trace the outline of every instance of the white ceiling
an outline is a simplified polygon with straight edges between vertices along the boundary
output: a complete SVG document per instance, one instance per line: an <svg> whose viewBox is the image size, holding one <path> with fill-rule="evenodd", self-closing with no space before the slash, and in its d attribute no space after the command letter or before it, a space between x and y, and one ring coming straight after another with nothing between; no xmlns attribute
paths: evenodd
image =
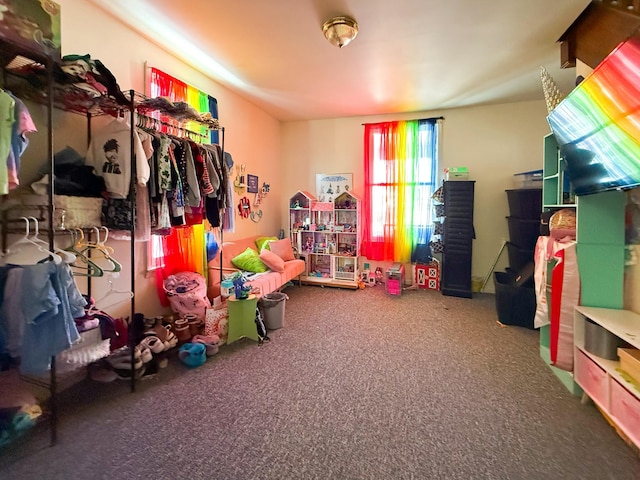
<svg viewBox="0 0 640 480"><path fill-rule="evenodd" d="M407 112L430 111L477 105L543 99L539 67L544 65L565 93L572 89L575 69L561 70L558 39L588 4L589 0L209 0L90 0L161 46L283 121L316 119ZM354 42L342 49L330 45L322 35L321 24L335 15L350 15L359 23L360 31Z"/></svg>

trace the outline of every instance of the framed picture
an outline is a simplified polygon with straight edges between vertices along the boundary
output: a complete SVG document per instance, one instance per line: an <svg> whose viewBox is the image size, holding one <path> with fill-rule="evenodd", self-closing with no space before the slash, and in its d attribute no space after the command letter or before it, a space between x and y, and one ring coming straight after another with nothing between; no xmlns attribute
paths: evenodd
<svg viewBox="0 0 640 480"><path fill-rule="evenodd" d="M258 193L259 189L258 184L258 176L250 175L252 174L247 174L247 192L250 193Z"/></svg>
<svg viewBox="0 0 640 480"><path fill-rule="evenodd" d="M333 202L337 196L346 191L350 191L353 185L352 180L352 174L348 173L349 174L316 174L316 196L320 202Z"/></svg>

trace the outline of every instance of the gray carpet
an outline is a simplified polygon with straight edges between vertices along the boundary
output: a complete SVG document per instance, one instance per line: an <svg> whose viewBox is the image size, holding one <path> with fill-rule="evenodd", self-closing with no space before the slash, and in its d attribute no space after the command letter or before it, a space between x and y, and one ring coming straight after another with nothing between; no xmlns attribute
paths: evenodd
<svg viewBox="0 0 640 480"><path fill-rule="evenodd" d="M538 355L538 332L518 327L500 327L496 322L493 294L478 294L473 300L445 297L435 291L407 291L400 297L388 297L380 286L360 291L298 286L288 288L285 327L270 333L272 340L261 347L246 339L224 347L203 366L189 371L176 360L156 377L140 382L136 393L128 393L126 382L108 385L87 381L63 393L58 445L47 447L48 431L34 433L20 449L11 449L0 457L1 479L307 479L612 479L640 479L640 458L611 428L593 405L583 405L560 384Z"/></svg>

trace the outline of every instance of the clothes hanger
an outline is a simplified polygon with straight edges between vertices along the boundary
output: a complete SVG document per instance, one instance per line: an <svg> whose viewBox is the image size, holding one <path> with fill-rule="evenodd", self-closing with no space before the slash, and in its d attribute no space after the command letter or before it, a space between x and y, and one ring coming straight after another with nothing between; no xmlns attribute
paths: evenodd
<svg viewBox="0 0 640 480"><path fill-rule="evenodd" d="M118 304L126 301L132 299L134 295L132 291L122 290L118 290L113 288L113 281L109 279L109 289L106 294L99 299L94 299L94 303L92 304L87 313L90 315L96 311L105 309ZM109 299L112 297L116 297L110 302L105 304L105 300ZM119 298L120 295L126 295L126 298Z"/></svg>
<svg viewBox="0 0 640 480"><path fill-rule="evenodd" d="M78 228L69 231L72 237L72 244L65 248L64 250L76 255L76 259L87 266L83 266L79 265L75 262L70 265L74 269L72 274L79 276L101 277L105 274L102 268L94 262L76 247L80 237L84 238L84 234L82 230Z"/></svg>
<svg viewBox="0 0 640 480"><path fill-rule="evenodd" d="M105 242L108 238L109 231L107 227L101 226L103 227L91 227L96 236L96 241L92 243L84 241L84 234L82 237L76 244L76 249L77 249L84 254L88 253L89 251L94 252L91 256L92 261L96 264L98 260L105 259L110 263L106 266L101 263L101 269L105 272L116 273L121 271L122 266L112 255L114 251L113 247L107 246ZM100 234L101 230L105 232L104 239L101 239Z"/></svg>
<svg viewBox="0 0 640 480"><path fill-rule="evenodd" d="M37 242L32 241L29 237L30 227L29 219L26 217L20 217L20 219L25 221L25 235L10 245L1 259L3 264L32 265L48 261L52 261L56 264L62 263L62 257L56 253L52 252Z"/></svg>
<svg viewBox="0 0 640 480"><path fill-rule="evenodd" d="M37 218L32 216L27 217L28 221L32 219L34 226L34 231L33 235L29 236L28 235L28 239L44 248L49 248L49 243L39 238L39 222ZM59 255L64 263L69 264L73 263L77 257L72 253L56 247L54 247L54 252Z"/></svg>

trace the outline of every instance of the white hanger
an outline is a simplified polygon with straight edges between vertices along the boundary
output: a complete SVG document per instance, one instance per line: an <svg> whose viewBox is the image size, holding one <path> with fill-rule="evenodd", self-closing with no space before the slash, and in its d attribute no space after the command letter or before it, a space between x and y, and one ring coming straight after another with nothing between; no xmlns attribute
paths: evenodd
<svg viewBox="0 0 640 480"><path fill-rule="evenodd" d="M26 218L29 220L32 220L34 224L34 231L33 235L28 237L28 239L37 244L43 247L48 249L49 243L43 240L38 237L39 233L39 223L36 217L31 216ZM61 257L63 262L69 264L73 263L76 259L76 255L72 253L59 248L54 248L54 252Z"/></svg>
<svg viewBox="0 0 640 480"><path fill-rule="evenodd" d="M20 217L20 219L25 221L25 235L10 245L1 259L3 264L30 265L40 263L47 260L51 260L56 264L62 263L62 259L60 255L50 251L40 243L33 241L29 236L30 230L29 225L29 219L25 217Z"/></svg>
<svg viewBox="0 0 640 480"><path fill-rule="evenodd" d="M113 288L113 281L109 279L109 289L105 295L99 299L94 299L94 305L92 305L87 314L92 314L95 310L107 308L118 304L126 301L133 298L134 295L132 291L122 290L118 290ZM112 300L110 302L106 303L104 301L108 299ZM126 298L122 298L121 295L126 295ZM110 297L114 297L113 299Z"/></svg>

